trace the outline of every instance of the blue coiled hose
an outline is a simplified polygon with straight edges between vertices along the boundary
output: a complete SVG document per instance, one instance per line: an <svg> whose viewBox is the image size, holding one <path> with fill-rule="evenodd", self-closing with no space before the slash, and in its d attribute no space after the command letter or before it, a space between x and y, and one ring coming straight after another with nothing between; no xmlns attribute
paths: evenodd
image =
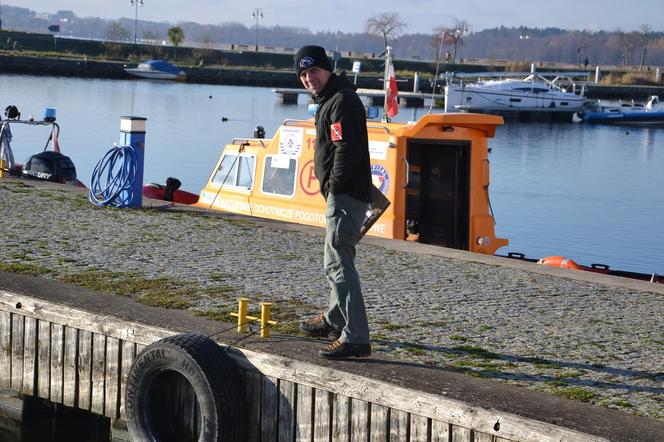
<svg viewBox="0 0 664 442"><path fill-rule="evenodd" d="M115 145L112 149L107 152L97 164L93 170L89 195L89 200L98 206L127 207L132 200L133 196L133 183L136 175L137 163L136 154L134 148L128 145L119 146Z"/></svg>

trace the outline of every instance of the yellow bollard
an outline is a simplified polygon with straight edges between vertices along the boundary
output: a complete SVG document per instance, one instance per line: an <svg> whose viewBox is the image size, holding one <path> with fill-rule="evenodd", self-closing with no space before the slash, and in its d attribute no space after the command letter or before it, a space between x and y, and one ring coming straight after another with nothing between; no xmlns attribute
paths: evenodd
<svg viewBox="0 0 664 442"><path fill-rule="evenodd" d="M242 334L248 330L247 317L248 308L249 302L249 298L239 298L238 319L238 324L237 331Z"/></svg>
<svg viewBox="0 0 664 442"><path fill-rule="evenodd" d="M261 317L249 316L248 313L249 298L239 298L239 304L238 313L231 312L230 315L238 318L238 325L237 330L240 334L248 331L248 321L256 321L260 323L261 327L261 337L270 337L269 327L271 325L277 325L277 322L270 320L271 308L272 302L265 302L261 303Z"/></svg>
<svg viewBox="0 0 664 442"><path fill-rule="evenodd" d="M270 321L271 308L272 302L262 302L261 305L261 315L260 319L261 329L261 337L270 337L270 323L274 321Z"/></svg>
<svg viewBox="0 0 664 442"><path fill-rule="evenodd" d="M9 176L7 172L5 172L6 168L7 170L8 168L7 162L3 159L0 159L0 178L3 178Z"/></svg>

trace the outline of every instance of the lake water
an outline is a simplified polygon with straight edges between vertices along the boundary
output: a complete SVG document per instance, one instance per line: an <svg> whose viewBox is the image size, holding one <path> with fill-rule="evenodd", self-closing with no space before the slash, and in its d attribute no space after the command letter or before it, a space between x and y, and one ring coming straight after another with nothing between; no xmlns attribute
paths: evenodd
<svg viewBox="0 0 664 442"><path fill-rule="evenodd" d="M664 274L664 129L552 123L510 123L498 128L496 138L491 141L491 200L497 223L497 235L510 239L510 245L498 253L520 252L534 258L553 255L564 255L582 264L603 263L617 269ZM61 129L60 142L63 153L71 157L76 165L79 178L88 186L93 167L119 138L120 115L147 117L145 182L163 182L170 176L180 178L184 189L198 194L206 181L223 146L234 137L252 137L254 126L263 125L269 138L285 118L310 118L303 95L298 106L278 104L274 93L268 88L202 85L131 80L74 79L55 77L0 75L0 105L3 110L9 103L18 106L24 120L30 113L40 120L46 107L55 108ZM12 125L14 140L12 146L17 162L44 148L48 128ZM396 121L414 120L428 110L402 108Z"/></svg>

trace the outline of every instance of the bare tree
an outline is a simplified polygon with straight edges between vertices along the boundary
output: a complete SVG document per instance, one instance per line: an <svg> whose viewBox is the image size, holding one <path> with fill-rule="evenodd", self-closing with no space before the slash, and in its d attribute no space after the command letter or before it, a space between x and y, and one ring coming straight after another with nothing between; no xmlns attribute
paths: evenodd
<svg viewBox="0 0 664 442"><path fill-rule="evenodd" d="M383 38L384 43L386 48L388 45L388 39L395 40L401 35L401 31L407 26L401 19L398 13L394 12L389 12L378 15L374 15L365 21L365 31L369 34L378 36Z"/></svg>
<svg viewBox="0 0 664 442"><path fill-rule="evenodd" d="M436 65L441 61L443 43L442 36L445 28L439 26L433 29L434 33L429 42L429 44L434 50L434 59Z"/></svg>
<svg viewBox="0 0 664 442"><path fill-rule="evenodd" d="M635 39L635 33L631 32L627 32L617 31L623 50L622 57L623 67L627 67L630 63L630 52L634 47L636 42Z"/></svg>
<svg viewBox="0 0 664 442"><path fill-rule="evenodd" d="M464 41L463 37L469 30L469 24L464 20L455 19L454 25L450 27L440 27L435 30L439 33L442 46L449 46L453 48L451 56L452 63L456 61L457 51L459 47L464 45Z"/></svg>
<svg viewBox="0 0 664 442"><path fill-rule="evenodd" d="M647 50L650 43L651 43L653 30L651 26L647 24L640 25L640 31L638 34L640 42L642 46L642 51L639 69L639 71L642 71L645 63Z"/></svg>
<svg viewBox="0 0 664 442"><path fill-rule="evenodd" d="M121 25L119 21L113 21L106 27L105 34L106 39L114 41L124 41L128 40L130 35L128 31Z"/></svg>

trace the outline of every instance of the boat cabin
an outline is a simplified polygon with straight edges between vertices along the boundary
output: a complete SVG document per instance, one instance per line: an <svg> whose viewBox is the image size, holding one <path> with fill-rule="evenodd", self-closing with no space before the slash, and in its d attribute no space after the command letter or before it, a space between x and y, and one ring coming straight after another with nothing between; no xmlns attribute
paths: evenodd
<svg viewBox="0 0 664 442"><path fill-rule="evenodd" d="M508 240L496 237L489 197L489 165L487 140L495 135L495 128L504 121L498 116L466 113L425 115L414 124L367 122L373 183L391 203L367 234L387 238L407 240L494 255L497 249L508 244ZM313 120L285 120L272 139L235 139L225 147L196 205L201 207L321 227L325 225L325 206L314 171L313 157L316 133Z"/></svg>

